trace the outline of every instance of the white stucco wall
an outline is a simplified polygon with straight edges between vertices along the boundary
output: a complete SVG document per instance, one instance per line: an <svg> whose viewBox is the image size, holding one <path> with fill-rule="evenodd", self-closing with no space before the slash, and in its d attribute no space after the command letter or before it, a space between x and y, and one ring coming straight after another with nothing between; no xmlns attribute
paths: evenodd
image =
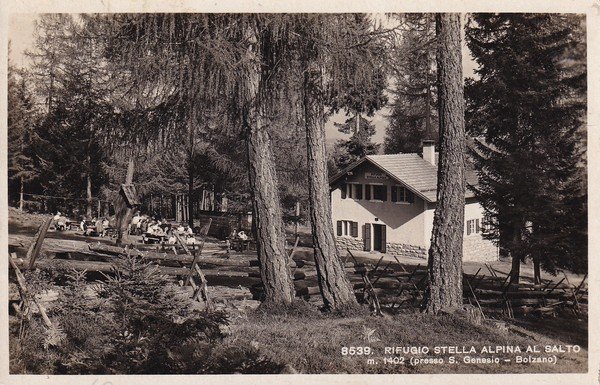
<svg viewBox="0 0 600 385"><path fill-rule="evenodd" d="M391 202L391 186L399 184L370 164L364 164L354 169L352 174L345 177L331 193L332 205L332 224L337 236L337 221L344 220L358 222L358 237L345 236L337 238L341 247L362 248L363 242L363 225L368 224L386 224L386 244L411 245L418 246L420 250L404 250L410 255L417 255L424 257L430 245L433 222L435 203L428 203L415 195L413 203L397 203ZM479 219L480 226L483 226L483 208L474 198L468 198L465 207L465 229L463 235L463 261L492 261L498 259L498 248L490 241L483 238L480 232L467 235L466 226L468 220ZM364 184L376 184L385 185L387 189L387 202L365 200ZM339 187L346 183L357 183L363 185L363 199L348 198L342 199L342 193ZM378 178L367 178L365 173L378 174ZM371 230L371 251L373 248L374 236ZM388 246L391 252L397 252L392 248Z"/></svg>
<svg viewBox="0 0 600 385"><path fill-rule="evenodd" d="M396 243L423 246L425 241L423 231L424 223L423 200L415 196L413 203L402 202L398 203L391 202L391 185L400 185L389 178L373 180L365 178L365 172L381 172L370 166L361 166L355 170L353 176L347 178L347 182L365 184L383 184L387 186L387 201L385 202L364 199L364 191L362 200L350 198L341 199L341 189L336 189L331 193L332 203L332 215L334 230L338 220L347 220L358 222L358 239L362 240L363 234L363 227L366 223L373 224L383 224L387 226L386 233L386 243Z"/></svg>
<svg viewBox="0 0 600 385"><path fill-rule="evenodd" d="M484 211L482 207L478 202L471 198L467 200L465 207L463 241L463 261L494 261L498 259L498 248L494 245L492 241L484 239L481 232L467 235L467 221L479 219L480 226L483 226ZM425 215L425 231L426 247L428 250L431 242L431 236L433 225L433 219L435 207L435 203L428 203Z"/></svg>
<svg viewBox="0 0 600 385"><path fill-rule="evenodd" d="M499 254L499 248L491 241L483 238L482 232L467 234L467 221L475 219L479 219L480 225L483 229L483 223L484 211L482 206L472 198L465 206L465 229L463 235L463 261L494 261L498 260Z"/></svg>

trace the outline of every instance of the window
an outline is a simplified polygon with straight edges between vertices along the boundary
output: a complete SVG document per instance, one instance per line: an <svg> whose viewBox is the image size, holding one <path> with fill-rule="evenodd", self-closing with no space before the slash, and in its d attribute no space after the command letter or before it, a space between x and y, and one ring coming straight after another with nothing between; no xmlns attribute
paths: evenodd
<svg viewBox="0 0 600 385"><path fill-rule="evenodd" d="M345 199L347 198L359 200L363 199L363 185L361 184L347 183L341 189L341 199Z"/></svg>
<svg viewBox="0 0 600 385"><path fill-rule="evenodd" d="M391 201L394 202L406 202L413 203L414 201L414 194L403 186L391 186Z"/></svg>
<svg viewBox="0 0 600 385"><path fill-rule="evenodd" d="M485 217L483 220L482 218L481 230L482 234L491 234L494 232L494 228L493 224L490 220L486 220Z"/></svg>
<svg viewBox="0 0 600 385"><path fill-rule="evenodd" d="M358 222L356 222L345 220L340 220L338 221L337 222L337 235L340 236L345 236L358 237Z"/></svg>
<svg viewBox="0 0 600 385"><path fill-rule="evenodd" d="M373 200L386 201L387 201L387 186L385 185L373 185Z"/></svg>
<svg viewBox="0 0 600 385"><path fill-rule="evenodd" d="M363 198L363 188L362 184L355 184L354 186L355 190L355 194L354 195L355 199L360 200L364 199Z"/></svg>
<svg viewBox="0 0 600 385"><path fill-rule="evenodd" d="M371 200L371 185L369 184L365 184L365 200Z"/></svg>
<svg viewBox="0 0 600 385"><path fill-rule="evenodd" d="M473 219L467 221L466 231L468 236L469 235L479 233L481 232L480 224L480 220L478 219Z"/></svg>

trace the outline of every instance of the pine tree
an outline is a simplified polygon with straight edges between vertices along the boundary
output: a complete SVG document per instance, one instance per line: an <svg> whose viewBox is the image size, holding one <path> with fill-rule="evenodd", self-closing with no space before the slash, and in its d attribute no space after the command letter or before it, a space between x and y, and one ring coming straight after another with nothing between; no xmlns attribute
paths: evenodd
<svg viewBox="0 0 600 385"><path fill-rule="evenodd" d="M553 273L558 268L567 268L579 271L586 270L586 235L587 219L584 144L586 68L585 70L584 18L576 15L546 14L473 14L466 28L467 43L480 67L477 71L479 78L468 82L467 88L468 106L467 113L469 129L473 136L480 136L474 158L481 181L474 191L482 203L493 229L492 236L500 240L500 245L512 258L511 280L518 283L521 263L530 256L534 262L537 282L541 267Z"/></svg>
<svg viewBox="0 0 600 385"><path fill-rule="evenodd" d="M426 139L438 141L437 92L436 67L436 58L435 19L433 14L404 14L396 16L403 26L393 43L389 53L391 73L395 83L392 92L391 111L384 141L384 152L388 154L404 152L420 152L422 145L422 141Z"/></svg>
<svg viewBox="0 0 600 385"><path fill-rule="evenodd" d="M335 123L335 125L341 133L352 134L348 140L338 140L335 144L333 161L336 171L342 170L349 165L366 156L378 153L380 145L372 142L372 138L375 133L375 126L368 120L359 115L348 119L344 124Z"/></svg>

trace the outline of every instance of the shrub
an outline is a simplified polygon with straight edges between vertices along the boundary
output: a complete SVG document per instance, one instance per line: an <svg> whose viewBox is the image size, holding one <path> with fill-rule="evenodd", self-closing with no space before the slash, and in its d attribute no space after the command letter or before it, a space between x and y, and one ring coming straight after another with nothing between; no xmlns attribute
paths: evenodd
<svg viewBox="0 0 600 385"><path fill-rule="evenodd" d="M11 373L69 374L150 373L193 373L206 369L206 363L215 345L224 338L220 328L228 324L227 314L222 311L209 311L191 310L191 299L180 296L169 281L153 266L133 257L126 257L116 260L114 274L106 275L102 282L90 283L86 281L86 273L74 271L67 275L66 285L62 288L59 300L48 313L54 325L51 336L37 317L22 320L25 333L21 333L19 323L11 325Z"/></svg>

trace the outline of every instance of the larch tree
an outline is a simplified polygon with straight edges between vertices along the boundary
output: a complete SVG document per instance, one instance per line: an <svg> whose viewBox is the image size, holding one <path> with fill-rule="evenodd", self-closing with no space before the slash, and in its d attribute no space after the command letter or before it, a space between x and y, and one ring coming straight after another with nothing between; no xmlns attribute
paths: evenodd
<svg viewBox="0 0 600 385"><path fill-rule="evenodd" d="M284 32L285 25L275 16L252 15L242 24L247 48L245 72L242 81L245 97L242 101L243 127L246 140L248 159L250 187L252 195L253 217L261 275L265 290L266 300L274 303L289 304L293 301L295 294L288 257L285 248L285 232L278 188L278 182L271 142L269 113L273 111L270 101L270 93L274 91L278 49L277 39L279 34Z"/></svg>
<svg viewBox="0 0 600 385"><path fill-rule="evenodd" d="M275 84L272 76L278 66L274 59L276 43L277 22L269 15L207 14L158 14L153 15L124 15L117 18L118 33L114 36L115 46L111 52L128 70L126 77L134 92L132 100L146 100L147 105L140 109L146 114L151 110L162 111L166 120L160 128L151 129L140 125L139 135L133 135L132 142L150 136L152 140L177 140L182 135L192 138L192 130L205 129L207 113L218 113L224 119L214 130L235 130L247 147L248 173L252 195L253 217L261 275L265 289L265 301L290 304L295 296L285 244L285 238L278 189L278 184L270 138L270 113L272 109L270 94Z"/></svg>
<svg viewBox="0 0 600 385"><path fill-rule="evenodd" d="M298 60L302 75L302 105L307 144L309 207L313 238L314 257L319 284L325 307L329 309L340 309L356 306L356 299L342 265L339 252L336 245L331 216L331 207L327 174L327 158L325 146L325 128L326 106L335 111L342 108L346 108L354 112L357 117L362 113L370 114L384 102L380 85L381 79L375 55L380 47L375 37L366 27L367 19L362 14L347 14L343 15L313 15L301 16L296 22L297 33L300 38L297 44L298 50ZM362 98L353 93L362 94Z"/></svg>
<svg viewBox="0 0 600 385"><path fill-rule="evenodd" d="M436 15L438 85L440 153L438 167L437 196L437 204L435 209L432 235L428 261L429 278L428 299L426 305L426 312L435 314L441 311L451 311L462 305L462 262L465 192L466 188L465 177L465 152L464 103L461 42L460 35L461 22L459 14L442 13Z"/></svg>
<svg viewBox="0 0 600 385"><path fill-rule="evenodd" d="M46 14L41 16L36 25L35 50L28 53L33 62L32 69L37 92L47 108L38 128L39 135L44 138L48 146L39 149L38 156L44 164L47 172L41 183L47 194L57 195L81 199L81 195L85 196L87 216L91 218L94 199L104 182L105 174L103 167L105 157L98 134L102 131L103 119L110 107L105 98L104 75L97 48L93 40L87 37L73 15L62 15Z"/></svg>
<svg viewBox="0 0 600 385"><path fill-rule="evenodd" d="M35 153L33 150L36 137L35 127L37 111L35 109L33 98L31 91L28 87L28 79L26 73L17 69L9 61L8 74L8 97L7 134L9 193L18 191L18 206L21 211L24 207L24 197L25 187L40 175L40 171L36 165ZM9 194L10 201L15 200L15 194Z"/></svg>

